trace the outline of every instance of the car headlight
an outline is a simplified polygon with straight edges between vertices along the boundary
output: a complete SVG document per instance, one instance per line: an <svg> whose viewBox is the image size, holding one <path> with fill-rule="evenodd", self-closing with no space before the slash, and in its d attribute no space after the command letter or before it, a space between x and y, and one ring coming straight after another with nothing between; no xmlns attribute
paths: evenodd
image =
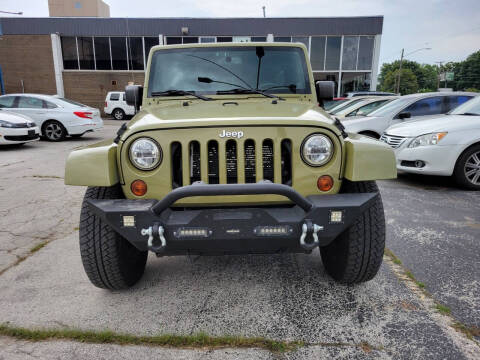
<svg viewBox="0 0 480 360"><path fill-rule="evenodd" d="M8 128L12 128L13 126L13 124L9 122L2 120L0 120L0 127Z"/></svg>
<svg viewBox="0 0 480 360"><path fill-rule="evenodd" d="M130 159L133 165L137 168L141 170L151 170L157 167L161 163L162 159L162 152L161 148L156 141L152 139L143 137L136 140L130 145L129 154Z"/></svg>
<svg viewBox="0 0 480 360"><path fill-rule="evenodd" d="M440 132L438 133L431 133L422 135L417 137L412 140L408 146L409 148L413 148L423 146L435 145L444 138L447 134L447 132Z"/></svg>
<svg viewBox="0 0 480 360"><path fill-rule="evenodd" d="M303 143L301 151L302 157L305 163L311 166L321 166L327 163L331 158L333 154L333 145L331 141L327 136L318 134L313 134L306 138Z"/></svg>

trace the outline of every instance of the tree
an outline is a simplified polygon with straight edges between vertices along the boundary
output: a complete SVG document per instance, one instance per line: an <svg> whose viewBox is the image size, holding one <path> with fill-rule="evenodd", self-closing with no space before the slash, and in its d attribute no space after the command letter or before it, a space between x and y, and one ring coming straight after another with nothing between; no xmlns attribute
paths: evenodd
<svg viewBox="0 0 480 360"><path fill-rule="evenodd" d="M468 88L473 88L480 89L480 50L468 56L466 60L462 62L458 68L458 72L454 75L456 78L456 90L462 90Z"/></svg>
<svg viewBox="0 0 480 360"><path fill-rule="evenodd" d="M402 69L401 72L400 89L400 93L403 95L409 94L417 92L419 87L418 83L417 78L411 69ZM395 92L395 85L398 79L399 68L398 70L392 70L385 74L382 83L381 91L386 91Z"/></svg>
<svg viewBox="0 0 480 360"><path fill-rule="evenodd" d="M436 66L427 64L420 64L414 61L407 60L403 60L402 69L410 69L415 76L418 86L418 88L424 91L436 91L437 87L437 75L438 71ZM391 63L384 63L382 66L379 77L379 85L381 89L385 89L384 82L388 73L399 69L400 61L398 60ZM403 71L402 74L403 77Z"/></svg>

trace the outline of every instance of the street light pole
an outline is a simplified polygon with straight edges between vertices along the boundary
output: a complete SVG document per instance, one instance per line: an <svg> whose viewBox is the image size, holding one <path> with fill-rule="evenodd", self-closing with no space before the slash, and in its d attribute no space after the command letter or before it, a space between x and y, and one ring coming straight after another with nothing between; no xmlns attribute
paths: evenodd
<svg viewBox="0 0 480 360"><path fill-rule="evenodd" d="M397 82L396 93L399 94L400 92L400 86L401 74L403 61L404 53L404 49L402 49L400 62L399 67Z"/></svg>
<svg viewBox="0 0 480 360"><path fill-rule="evenodd" d="M396 88L396 93L400 93L400 87L401 73L403 61L404 57L406 57L412 54L422 50L431 50L431 48L429 47L425 47L413 51L404 56L404 49L402 49L401 57L400 62L398 76L398 82Z"/></svg>

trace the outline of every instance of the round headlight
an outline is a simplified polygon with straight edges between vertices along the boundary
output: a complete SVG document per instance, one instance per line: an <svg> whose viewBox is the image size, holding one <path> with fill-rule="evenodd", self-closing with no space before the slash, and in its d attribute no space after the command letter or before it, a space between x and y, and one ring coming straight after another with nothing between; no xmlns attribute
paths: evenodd
<svg viewBox="0 0 480 360"><path fill-rule="evenodd" d="M302 148L302 158L308 165L313 166L321 166L327 163L330 159L333 153L333 145L331 141L328 137L324 135L315 134L308 137L304 142Z"/></svg>
<svg viewBox="0 0 480 360"><path fill-rule="evenodd" d="M130 147L129 153L130 159L133 165L137 168L141 170L151 170L157 167L161 163L162 159L162 151L160 147L157 142L152 139L148 138L139 138L132 143Z"/></svg>

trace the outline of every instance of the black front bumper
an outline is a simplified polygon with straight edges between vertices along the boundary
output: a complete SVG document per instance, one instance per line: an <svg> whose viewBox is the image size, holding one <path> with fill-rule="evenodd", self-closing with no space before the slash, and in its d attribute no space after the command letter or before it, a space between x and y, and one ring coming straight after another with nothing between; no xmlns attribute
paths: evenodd
<svg viewBox="0 0 480 360"><path fill-rule="evenodd" d="M161 200L87 200L93 211L136 247L141 250L149 250L166 255L198 254L271 253L282 252L310 252L314 247L327 245L347 228L373 204L377 197L378 193L357 193L311 196L306 199L289 186L270 183L251 184L207 185L195 184L175 189ZM185 209L172 207L175 202L182 198L196 196L237 195L252 195L255 194L274 194L286 196L295 204L287 207L254 207ZM149 228L153 232L150 245L148 232ZM337 219L332 219L332 212L336 212ZM299 241L304 233L304 242ZM338 222L339 211L342 216Z"/></svg>

